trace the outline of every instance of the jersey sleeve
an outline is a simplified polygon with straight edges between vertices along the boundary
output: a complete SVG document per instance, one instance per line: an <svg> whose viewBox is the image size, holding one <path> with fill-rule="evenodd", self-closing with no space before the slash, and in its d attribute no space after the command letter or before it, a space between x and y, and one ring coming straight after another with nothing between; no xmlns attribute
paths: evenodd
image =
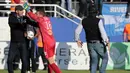
<svg viewBox="0 0 130 73"><path fill-rule="evenodd" d="M37 16L35 16L37 15L32 12L28 12L29 17L37 22L39 22L39 20Z"/></svg>

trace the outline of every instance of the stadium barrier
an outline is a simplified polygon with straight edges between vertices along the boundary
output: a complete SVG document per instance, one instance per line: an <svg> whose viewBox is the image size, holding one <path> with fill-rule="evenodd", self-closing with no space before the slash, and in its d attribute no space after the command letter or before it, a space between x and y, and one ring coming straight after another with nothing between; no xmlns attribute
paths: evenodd
<svg viewBox="0 0 130 73"><path fill-rule="evenodd" d="M38 7L36 6L45 7L53 7L55 9L53 10L46 11L44 12L54 13L54 17L58 17L56 16L59 15L65 18L74 23L78 25L79 24L81 24L77 22L72 19L64 14L63 14L59 11L63 11L68 14L72 17L77 19L81 21L82 19L76 15L63 8L58 5L54 4L30 4L30 6L33 6ZM22 5L24 4L0 4L0 6L11 6ZM11 10L0 10L0 12L7 12L9 15L10 11Z"/></svg>

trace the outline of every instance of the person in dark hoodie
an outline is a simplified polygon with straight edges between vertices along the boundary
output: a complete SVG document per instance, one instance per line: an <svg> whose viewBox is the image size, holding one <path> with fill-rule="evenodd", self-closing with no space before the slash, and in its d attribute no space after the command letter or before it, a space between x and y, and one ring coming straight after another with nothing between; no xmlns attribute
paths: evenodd
<svg viewBox="0 0 130 73"><path fill-rule="evenodd" d="M26 25L29 24L33 24L33 23L28 17L23 15L24 14L24 10L23 12L24 8L20 5L19 5L15 7L15 12L12 12L9 16L8 23L10 27L11 39L10 44L8 57L7 61L8 69L8 73L14 73L13 68L13 61L15 58L18 52L20 54L20 58L22 62L22 66L21 73L26 73L27 67L27 47L26 43L27 45L26 41L27 43L26 36L26 32L25 34L26 29Z"/></svg>

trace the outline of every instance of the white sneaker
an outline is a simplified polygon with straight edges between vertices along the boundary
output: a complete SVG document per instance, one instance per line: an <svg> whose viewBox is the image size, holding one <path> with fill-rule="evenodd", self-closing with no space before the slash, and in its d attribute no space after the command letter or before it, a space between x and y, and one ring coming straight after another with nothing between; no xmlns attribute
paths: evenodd
<svg viewBox="0 0 130 73"><path fill-rule="evenodd" d="M30 73L30 71L27 71L27 73Z"/></svg>
<svg viewBox="0 0 130 73"><path fill-rule="evenodd" d="M96 14L96 18L99 18L98 14L97 16Z"/></svg>
<svg viewBox="0 0 130 73"><path fill-rule="evenodd" d="M100 18L101 18L102 20L103 16L104 15L100 15L95 17Z"/></svg>

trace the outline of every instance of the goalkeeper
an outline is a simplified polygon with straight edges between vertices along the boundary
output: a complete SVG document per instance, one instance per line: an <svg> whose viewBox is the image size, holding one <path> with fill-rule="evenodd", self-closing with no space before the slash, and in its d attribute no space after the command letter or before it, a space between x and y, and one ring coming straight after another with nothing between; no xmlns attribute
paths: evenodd
<svg viewBox="0 0 130 73"><path fill-rule="evenodd" d="M34 13L30 11L30 5L29 7L28 3L24 3L24 8L27 12L27 13L29 16L31 18L37 22L38 22L37 26L38 25L42 36L43 44L45 55L48 61L49 61L48 68L48 73L52 73L53 70L55 73L61 73L61 71L57 65L56 65L54 60L55 48L56 41L55 41L52 30L52 26L49 18L45 16L45 14L44 9L37 9L37 11L35 15Z"/></svg>

